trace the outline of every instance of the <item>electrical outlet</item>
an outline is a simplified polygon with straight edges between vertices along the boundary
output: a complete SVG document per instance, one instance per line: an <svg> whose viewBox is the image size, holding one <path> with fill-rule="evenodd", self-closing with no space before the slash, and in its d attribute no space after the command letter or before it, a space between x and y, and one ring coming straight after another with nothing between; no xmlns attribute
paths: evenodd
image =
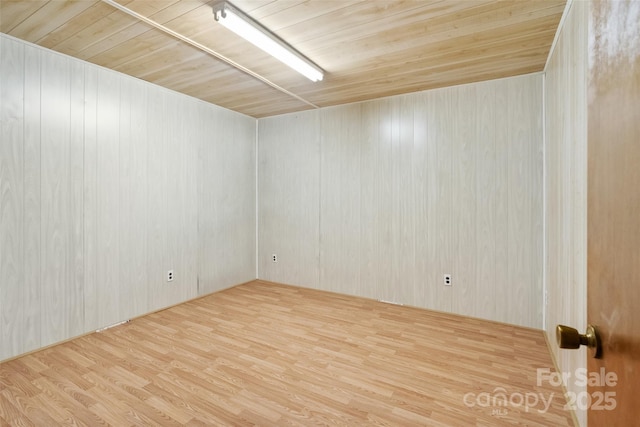
<svg viewBox="0 0 640 427"><path fill-rule="evenodd" d="M172 270L168 270L167 273L167 282L170 282L174 280L174 271Z"/></svg>
<svg viewBox="0 0 640 427"><path fill-rule="evenodd" d="M276 263L278 262L277 255L278 254L272 254L272 262Z"/></svg>
<svg viewBox="0 0 640 427"><path fill-rule="evenodd" d="M443 278L445 287L446 286L452 286L452 279L451 274L444 274Z"/></svg>

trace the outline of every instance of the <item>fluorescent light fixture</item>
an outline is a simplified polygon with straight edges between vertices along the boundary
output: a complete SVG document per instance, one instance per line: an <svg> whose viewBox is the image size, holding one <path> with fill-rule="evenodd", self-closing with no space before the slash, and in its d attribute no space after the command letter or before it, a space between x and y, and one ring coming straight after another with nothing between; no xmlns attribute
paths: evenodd
<svg viewBox="0 0 640 427"><path fill-rule="evenodd" d="M227 2L221 2L213 5L213 11L215 19L228 29L245 39L311 80L315 82L323 79L323 70L257 22Z"/></svg>

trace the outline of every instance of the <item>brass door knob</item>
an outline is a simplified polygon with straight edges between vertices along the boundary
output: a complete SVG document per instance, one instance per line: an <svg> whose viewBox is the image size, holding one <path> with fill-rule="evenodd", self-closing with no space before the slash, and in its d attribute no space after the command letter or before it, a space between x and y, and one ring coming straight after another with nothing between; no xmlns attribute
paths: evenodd
<svg viewBox="0 0 640 427"><path fill-rule="evenodd" d="M587 346L592 357L597 358L601 358L601 344L599 335L596 327L592 325L588 325L585 334L581 334L574 328L563 325L557 325L556 330L556 336L558 347L565 349L577 349L582 345Z"/></svg>

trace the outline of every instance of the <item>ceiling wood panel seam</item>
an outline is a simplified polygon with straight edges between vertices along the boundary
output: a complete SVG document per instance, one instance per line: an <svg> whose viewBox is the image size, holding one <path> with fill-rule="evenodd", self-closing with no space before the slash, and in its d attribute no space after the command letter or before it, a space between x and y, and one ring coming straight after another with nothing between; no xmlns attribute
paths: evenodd
<svg viewBox="0 0 640 427"><path fill-rule="evenodd" d="M277 90L302 102L314 108L320 108L319 106L280 86L274 83L268 79L219 53L210 48L199 43L177 32L172 30L165 26L154 21L120 4L113 0L100 0L103 2L155 28L204 52L222 61L244 73L268 85Z"/></svg>

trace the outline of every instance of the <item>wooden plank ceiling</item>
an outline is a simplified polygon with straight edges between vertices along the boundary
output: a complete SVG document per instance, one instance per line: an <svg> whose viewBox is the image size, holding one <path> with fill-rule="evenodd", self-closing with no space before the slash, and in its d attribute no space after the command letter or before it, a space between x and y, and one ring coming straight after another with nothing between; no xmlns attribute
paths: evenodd
<svg viewBox="0 0 640 427"><path fill-rule="evenodd" d="M233 4L260 22L323 68L326 73L323 81L314 83L264 53L214 21L210 3L205 0L159 1L137 0L116 0L119 4L236 62L303 100L283 92L191 45L117 9L104 1L2 1L0 5L0 31L13 36L71 56L85 60L254 117L261 117L459 84L518 75L543 70L566 0L405 0L233 0Z"/></svg>

